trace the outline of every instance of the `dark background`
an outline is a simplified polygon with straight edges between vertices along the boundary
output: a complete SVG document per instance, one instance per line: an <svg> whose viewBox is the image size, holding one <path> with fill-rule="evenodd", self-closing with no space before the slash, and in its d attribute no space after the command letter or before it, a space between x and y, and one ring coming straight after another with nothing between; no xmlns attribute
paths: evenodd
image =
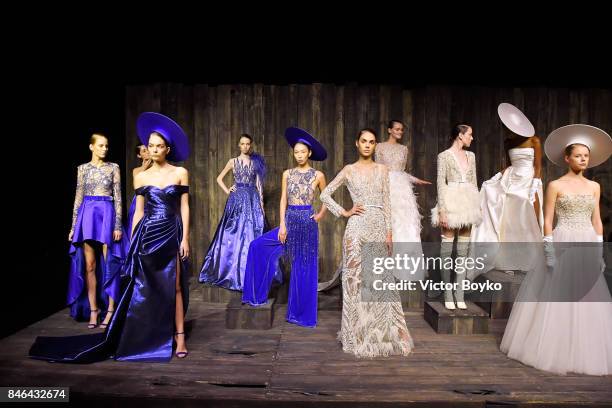
<svg viewBox="0 0 612 408"><path fill-rule="evenodd" d="M190 84L165 82L126 86L126 170L140 165L133 151L138 142L135 125L141 112L150 111L160 112L175 119L189 136L190 156L182 165L190 171L190 243L192 250L193 275L197 276L226 204L227 196L216 184L216 178L230 157L236 157L238 134L247 133L254 137L254 149L266 159L267 173L264 192L265 215L271 227L279 224L280 179L283 171L294 166L294 160L282 135L287 126L297 126L311 132L328 150L328 158L322 162L313 162L312 166L324 173L330 182L345 165L358 159L354 138L360 128L371 127L378 133L380 142L387 140L387 123L391 117L405 122L405 135L400 142L408 147L408 170L412 175L436 183L436 155L449 147L448 136L453 123L467 122L474 128L474 140L469 149L476 154L476 172L479 186L506 165L504 143L508 133L496 114L499 102L509 102L521 109L531 121L542 141L556 128L572 123L586 123L604 129L612 129L612 91L594 87L386 84L345 83L267 84L258 83ZM319 281L329 281L342 259L342 241L346 220L329 215L319 223ZM437 200L436 184L415 189L422 219L421 239L425 242L439 242L440 231L430 225L430 212ZM612 184L612 160L585 172L585 176L604 185ZM543 159L541 179L544 184L565 174L567 170ZM604 187L600 201L603 225L606 233L612 226L609 216L612 192ZM342 207L350 208L352 204L347 189L342 188L333 196ZM203 300L226 302L225 298L207 290ZM132 181L129 177L125 182L127 192L132 192ZM225 181L230 186L233 182L230 175Z"/></svg>
<svg viewBox="0 0 612 408"><path fill-rule="evenodd" d="M256 68L246 62L229 59L202 60L186 69L167 68L173 61L160 63L161 69L153 69L147 64L130 64L126 61L102 60L87 64L77 61L69 67L57 68L51 60L40 66L32 65L27 74L18 77L5 74L4 85L11 88L10 97L5 94L5 101L11 105L11 115L5 115L4 147L11 160L10 169L6 169L2 198L5 215L9 222L3 238L9 243L3 252L3 295L0 305L1 312L0 336L5 336L62 308L65 301L68 266L68 241L77 165L89 160L88 140L92 132L99 131L109 135L110 147L109 161L125 164L125 86L153 83L176 82L185 84L208 83L257 83L280 84L317 82L343 84L351 82L413 86L442 84L457 85L548 87L611 87L611 80L604 62L567 59L558 63L555 57L542 58L529 64L508 64L506 57L473 59L465 64L458 64L443 54L425 61L403 61L394 65L374 59L351 59L338 66L338 60L328 58L304 60L299 57L272 62L272 66ZM125 168L122 164L122 178L126 180Z"/></svg>

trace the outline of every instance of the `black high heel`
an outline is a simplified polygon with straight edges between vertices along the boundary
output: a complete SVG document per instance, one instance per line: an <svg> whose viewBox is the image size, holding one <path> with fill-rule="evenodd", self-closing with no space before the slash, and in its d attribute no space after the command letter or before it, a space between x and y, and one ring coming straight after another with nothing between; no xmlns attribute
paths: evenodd
<svg viewBox="0 0 612 408"><path fill-rule="evenodd" d="M189 353L188 351L176 351L175 354L176 357L181 359L186 357ZM176 336L181 335L185 335L185 332L176 332L174 335L176 342Z"/></svg>
<svg viewBox="0 0 612 408"><path fill-rule="evenodd" d="M97 327L98 327L99 318L99 314L100 310L99 309L95 309L90 311L90 316L91 314L92 313L96 313L96 323L88 323L87 327L89 328L87 329L94 329Z"/></svg>
<svg viewBox="0 0 612 408"><path fill-rule="evenodd" d="M101 329L105 329L109 326L107 325L111 322L110 321L109 319L109 323L100 323L99 326ZM115 310L107 310L107 315L110 314L112 320L112 314L113 314Z"/></svg>

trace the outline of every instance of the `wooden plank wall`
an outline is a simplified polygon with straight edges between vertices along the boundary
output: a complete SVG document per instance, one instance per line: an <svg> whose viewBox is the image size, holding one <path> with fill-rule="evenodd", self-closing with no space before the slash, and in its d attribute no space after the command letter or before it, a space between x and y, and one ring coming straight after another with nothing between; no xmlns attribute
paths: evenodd
<svg viewBox="0 0 612 408"><path fill-rule="evenodd" d="M407 124L407 131L402 142L410 147L409 165L413 175L435 182L436 154L447 147L448 134L453 123L463 121L472 124L475 138L471 149L476 153L479 184L496 173L504 160L503 141L504 129L495 112L500 102L511 102L525 111L543 140L554 128L571 123L587 123L612 133L612 91L608 89L578 89L538 87L518 88L427 86L409 89L399 85L327 84L225 84L221 85L162 83L126 87L126 161L127 175L138 164L133 150L137 143L135 121L141 111L157 111L175 118L189 134L192 151L191 157L182 164L190 170L192 223L191 234L194 274L199 273L200 266L223 210L227 198L214 180L229 158L238 155L237 141L240 133L249 133L255 138L255 149L265 156L268 168L265 190L265 212L271 226L278 225L278 207L281 172L294 164L283 135L285 127L298 126L310 131L322 141L329 153L327 161L313 165L324 172L329 182L346 163L357 159L354 138L359 128L372 127L378 131L380 140L386 140L386 124L389 118L399 118ZM329 278L341 259L341 244L345 222L328 214L320 226L320 281ZM601 211L606 235L610 240L611 222L608 210L611 205L612 165L611 161L590 171L586 175L602 184ZM417 188L419 204L424 215L422 241L439 241L439 232L429 225L429 210L435 205L436 190L434 186ZM545 184L565 172L545 160L543 176ZM335 196L347 208L352 204L345 188ZM130 201L134 184L129 176L125 187ZM231 175L225 183L231 185Z"/></svg>

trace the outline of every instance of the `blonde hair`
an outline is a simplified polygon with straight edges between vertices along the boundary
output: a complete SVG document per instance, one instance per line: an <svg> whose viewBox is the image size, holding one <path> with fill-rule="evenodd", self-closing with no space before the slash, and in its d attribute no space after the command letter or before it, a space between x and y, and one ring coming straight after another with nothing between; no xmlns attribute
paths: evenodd
<svg viewBox="0 0 612 408"><path fill-rule="evenodd" d="M108 139L104 134L100 133L93 133L90 138L90 144L95 144L98 138L104 138L108 140Z"/></svg>

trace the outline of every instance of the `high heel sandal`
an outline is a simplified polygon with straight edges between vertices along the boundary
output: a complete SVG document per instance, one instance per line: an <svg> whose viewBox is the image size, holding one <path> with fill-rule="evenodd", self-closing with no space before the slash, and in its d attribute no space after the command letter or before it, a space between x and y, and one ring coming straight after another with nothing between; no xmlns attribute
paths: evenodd
<svg viewBox="0 0 612 408"><path fill-rule="evenodd" d="M99 315L100 310L99 309L95 309L90 311L90 316L91 318L91 313L96 313L96 322L94 323L88 323L87 327L89 328L87 329L96 329L94 328L98 327Z"/></svg>
<svg viewBox="0 0 612 408"><path fill-rule="evenodd" d="M110 321L109 319L109 323L100 323L99 326L102 329L106 329L110 323ZM112 320L112 314L113 314L115 310L107 310L107 317L110 313Z"/></svg>
<svg viewBox="0 0 612 408"><path fill-rule="evenodd" d="M188 351L176 351L174 355L178 358L184 358L188 355ZM174 335L176 341L176 336L181 335L185 335L185 332L176 332Z"/></svg>

